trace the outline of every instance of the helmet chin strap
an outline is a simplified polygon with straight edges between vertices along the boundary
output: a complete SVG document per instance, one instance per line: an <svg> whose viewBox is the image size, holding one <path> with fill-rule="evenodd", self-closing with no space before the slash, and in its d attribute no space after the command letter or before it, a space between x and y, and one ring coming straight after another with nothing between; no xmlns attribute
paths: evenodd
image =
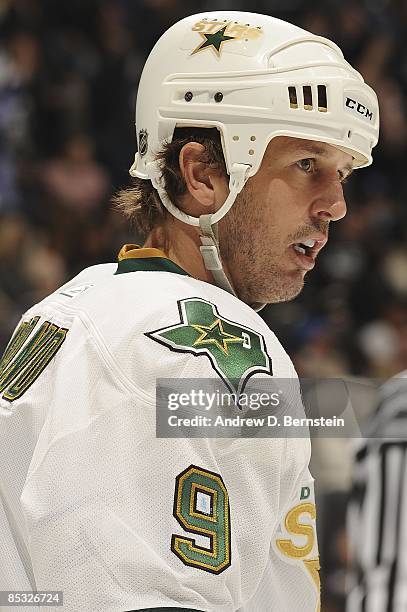
<svg viewBox="0 0 407 612"><path fill-rule="evenodd" d="M201 232L200 237L202 245L200 250L207 270L211 271L212 275L217 286L234 295L238 296L223 269L219 248L218 231L218 225L213 223L213 215L201 215L199 218L199 225ZM258 303L254 303L250 305L256 312L262 309L267 304Z"/></svg>
<svg viewBox="0 0 407 612"><path fill-rule="evenodd" d="M236 292L225 273L223 267L220 254L218 236L218 225L213 223L213 215L201 215L199 218L199 226L201 231L200 236L201 243L200 250L206 269L211 272L217 286L236 296Z"/></svg>
<svg viewBox="0 0 407 612"><path fill-rule="evenodd" d="M172 203L166 192L162 183L161 172L158 163L154 161L146 164L147 173L165 208L177 219L190 225L200 228L200 237L201 243L200 250L206 269L211 272L216 285L235 296L236 292L225 273L223 267L219 247L217 223L226 215L234 203L236 198L246 183L251 165L233 163L229 181L229 194L224 203L216 213L194 217L183 212ZM251 304L254 310L259 311L265 304Z"/></svg>

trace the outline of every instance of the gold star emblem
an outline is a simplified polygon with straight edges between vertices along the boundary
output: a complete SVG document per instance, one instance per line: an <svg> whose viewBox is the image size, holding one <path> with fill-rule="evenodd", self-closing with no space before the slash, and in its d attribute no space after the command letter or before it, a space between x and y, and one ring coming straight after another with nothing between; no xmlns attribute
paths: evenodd
<svg viewBox="0 0 407 612"><path fill-rule="evenodd" d="M201 44L192 51L191 55L210 47L215 53L218 58L221 54L222 45L226 42L230 40L236 40L236 37L232 36L225 35L225 30L229 24L221 25L220 28L213 33L206 33L198 32L203 40Z"/></svg>
<svg viewBox="0 0 407 612"><path fill-rule="evenodd" d="M210 344L214 345L226 355L229 355L228 348L228 343L243 343L243 338L235 336L224 331L222 321L218 318L209 326L194 324L191 326L201 334L199 338L193 343L193 346L200 346Z"/></svg>

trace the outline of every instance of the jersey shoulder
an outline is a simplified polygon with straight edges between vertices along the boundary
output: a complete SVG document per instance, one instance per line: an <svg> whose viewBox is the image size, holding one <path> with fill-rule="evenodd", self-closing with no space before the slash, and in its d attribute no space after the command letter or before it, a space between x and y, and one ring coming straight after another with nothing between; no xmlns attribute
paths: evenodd
<svg viewBox="0 0 407 612"><path fill-rule="evenodd" d="M292 363L276 337L256 312L235 297L213 285L187 276L169 272L143 271L115 274L115 264L102 264L85 270L38 305L48 315L64 313L73 322L78 318L97 339L128 379L150 396L155 397L157 378L220 378L230 390L242 390L250 377L263 375L292 378L295 374Z"/></svg>

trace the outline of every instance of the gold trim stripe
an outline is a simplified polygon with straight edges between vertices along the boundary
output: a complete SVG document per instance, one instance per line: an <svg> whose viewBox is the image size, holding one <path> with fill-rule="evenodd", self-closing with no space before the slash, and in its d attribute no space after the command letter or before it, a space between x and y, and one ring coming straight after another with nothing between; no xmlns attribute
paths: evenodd
<svg viewBox="0 0 407 612"><path fill-rule="evenodd" d="M159 249L153 248L143 248L138 245L134 244L125 244L120 250L118 254L118 260L140 258L162 258L169 259L165 253Z"/></svg>

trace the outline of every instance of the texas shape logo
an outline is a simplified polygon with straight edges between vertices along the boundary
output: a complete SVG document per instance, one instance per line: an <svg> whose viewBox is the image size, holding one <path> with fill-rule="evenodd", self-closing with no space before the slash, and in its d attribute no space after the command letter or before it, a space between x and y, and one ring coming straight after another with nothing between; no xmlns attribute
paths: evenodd
<svg viewBox="0 0 407 612"><path fill-rule="evenodd" d="M243 390L250 376L256 373L264 373L272 376L272 362L266 351L265 342L263 336L255 331L221 316L215 305L201 298L189 298L177 301L180 315L180 322L165 328L146 333L145 335L176 352L191 353L196 356L204 355L209 358L213 368L225 383L230 391L239 395Z"/></svg>

